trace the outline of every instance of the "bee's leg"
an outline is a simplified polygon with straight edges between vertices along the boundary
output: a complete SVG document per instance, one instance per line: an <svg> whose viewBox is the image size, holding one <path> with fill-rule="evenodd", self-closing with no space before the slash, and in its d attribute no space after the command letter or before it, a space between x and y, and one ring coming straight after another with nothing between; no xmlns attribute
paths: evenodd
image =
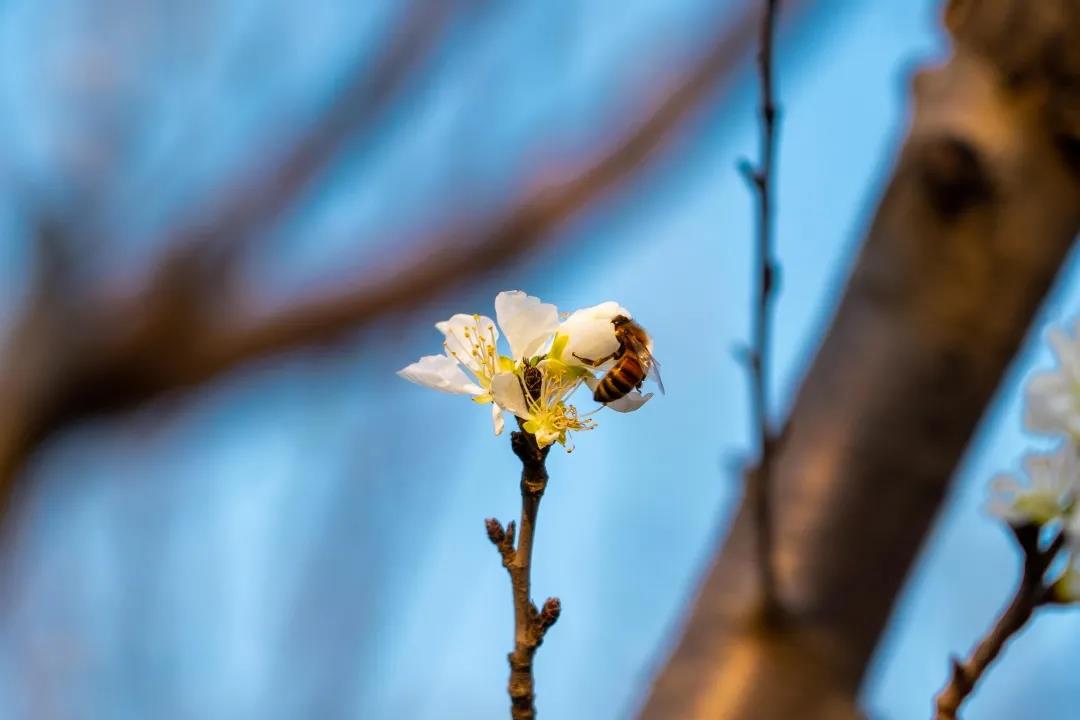
<svg viewBox="0 0 1080 720"><path fill-rule="evenodd" d="M582 357L572 352L573 357L592 367L597 367L614 358L618 353L618 349L615 352L599 360L594 360Z"/></svg>

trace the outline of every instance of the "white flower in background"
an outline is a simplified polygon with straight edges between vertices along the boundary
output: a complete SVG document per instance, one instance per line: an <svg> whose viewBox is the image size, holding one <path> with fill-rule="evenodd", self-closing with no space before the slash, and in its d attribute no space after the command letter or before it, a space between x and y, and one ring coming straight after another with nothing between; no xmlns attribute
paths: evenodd
<svg viewBox="0 0 1080 720"><path fill-rule="evenodd" d="M1054 601L1061 603L1075 603L1080 602L1080 508L1074 503L1068 517L1064 519L1065 549L1069 555L1067 564L1059 577L1053 584Z"/></svg>
<svg viewBox="0 0 1080 720"><path fill-rule="evenodd" d="M1065 435L1080 442L1080 341L1075 334L1071 336L1055 327L1050 333L1048 339L1058 360L1058 367L1054 370L1037 374L1032 377L1027 386L1026 424L1029 429L1037 432L1055 435Z"/></svg>
<svg viewBox="0 0 1080 720"><path fill-rule="evenodd" d="M503 410L511 412L521 419L525 430L535 435L541 448L557 442L567 446L570 432L592 429L596 424L567 400L582 383L593 389L604 371L614 362L608 361L594 369L579 358L595 360L614 354L620 347L612 321L618 315L630 316L629 312L613 301L571 313L561 324L557 307L519 291L504 291L495 296L497 325L487 316L458 314L435 326L444 336L444 355L426 356L398 372L402 378L440 391L471 396L476 403L491 403L495 433L500 434L504 428ZM634 391L606 406L623 413L636 410L653 396ZM510 355L499 354L500 328L510 347Z"/></svg>
<svg viewBox="0 0 1080 720"><path fill-rule="evenodd" d="M1076 556L1075 551L1062 575L1054 582L1053 587L1054 600L1061 603L1073 603L1080 602L1080 559Z"/></svg>
<svg viewBox="0 0 1080 720"><path fill-rule="evenodd" d="M1024 462L1026 473L1030 481L1026 485L1010 474L999 476L992 481L992 489L996 496L990 503L990 511L1014 525L1035 524L1041 525L1058 520L1069 521L1072 517L1080 485L1076 452L1072 445L1067 444L1052 454L1027 456Z"/></svg>

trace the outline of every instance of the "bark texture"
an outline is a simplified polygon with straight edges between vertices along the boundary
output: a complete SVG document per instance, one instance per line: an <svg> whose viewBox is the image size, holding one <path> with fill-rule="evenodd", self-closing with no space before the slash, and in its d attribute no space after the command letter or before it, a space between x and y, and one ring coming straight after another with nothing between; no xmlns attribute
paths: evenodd
<svg viewBox="0 0 1080 720"><path fill-rule="evenodd" d="M561 615L561 604L558 598L549 597L539 610L531 599L531 568L533 544L539 506L549 480L545 462L551 447L539 448L534 435L523 430L513 432L511 438L513 451L522 462L521 488L522 502L520 529L515 541L516 528L512 520L504 529L496 519L486 519L487 536L499 551L511 581L514 611L514 648L508 655L510 670L508 691L511 701L511 719L516 720L534 720L537 716L535 705L535 680L533 672L533 659L547 632Z"/></svg>
<svg viewBox="0 0 1080 720"><path fill-rule="evenodd" d="M920 72L913 82L914 113L911 128L828 332L795 400L775 463L775 548L780 599L788 614L778 627L759 622L752 514L744 504L694 603L682 638L657 679L641 717L659 720L699 718L773 720L860 717L855 696L909 569L935 517L958 461L1080 227L1080 0L981 0L949 3L945 19L955 47L946 64Z"/></svg>

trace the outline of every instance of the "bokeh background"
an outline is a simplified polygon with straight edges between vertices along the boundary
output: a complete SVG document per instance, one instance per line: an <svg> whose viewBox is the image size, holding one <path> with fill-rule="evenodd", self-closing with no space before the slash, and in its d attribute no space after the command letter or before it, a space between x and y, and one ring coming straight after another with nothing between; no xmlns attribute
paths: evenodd
<svg viewBox="0 0 1080 720"><path fill-rule="evenodd" d="M734 166L757 151L754 69L747 55L670 132L660 151L630 168L624 181L508 264L466 272L446 291L369 323L339 343L264 358L130 410L69 425L30 456L9 525L0 591L0 717L21 719L502 718L512 618L507 579L483 531L482 518L518 514L517 463L504 439L491 436L489 414L467 402L404 383L393 371L440 346L433 324L455 312L491 313L495 291L522 288L568 310L614 298L652 331L669 393L634 415L601 414L599 430L578 436L573 455L554 450L536 545L534 593L561 596L565 612L537 657L539 705L545 717L569 720L631 717L668 648L741 491L737 473L749 446L746 378L731 354L750 331L752 198ZM79 274L121 298L133 294L180 228L208 223L229 187L259 181L263 166L334 105L357 67L376 70L387 41L434 2L241 0L9 0L0 6L0 317L10 353L18 320L32 298L40 217L60 218ZM493 2L454 2L399 89L357 128L343 129L332 156L287 203L270 198L274 221L259 224L237 251L245 306L266 313L344 284L381 282L446 224L511 205L531 189L557 183L628 132L727 26L736 27L744 2L692 0ZM776 323L775 416L780 417L826 322L905 128L910 71L944 53L936 0L825 0L795 3L781 35L778 251L784 269ZM989 413L898 609L863 696L872 718L925 718L953 653L966 651L1009 597L1019 559L1005 531L983 513L987 481L1037 442L1021 431L1021 384L1026 374L1051 360L1036 331ZM1045 612L1012 645L969 705L972 719L1073 718L1079 705L1080 613ZM1064 321L1080 306L1080 268L1070 266L1038 325Z"/></svg>

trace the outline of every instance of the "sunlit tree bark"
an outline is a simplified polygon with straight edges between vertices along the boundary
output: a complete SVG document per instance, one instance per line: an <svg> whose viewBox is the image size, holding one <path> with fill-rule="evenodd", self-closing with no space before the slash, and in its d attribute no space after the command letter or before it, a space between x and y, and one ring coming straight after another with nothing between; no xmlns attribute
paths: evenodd
<svg viewBox="0 0 1080 720"><path fill-rule="evenodd" d="M853 268L834 319L792 407L775 466L775 546L779 595L788 615L779 627L760 624L755 578L752 512L743 507L697 596L682 637L644 706L642 717L776 720L859 717L856 696L904 579L934 519L963 451L1080 228L1080 0L976 0L950 2L945 16L954 49L946 64L919 72L913 83L914 118L891 180Z"/></svg>

